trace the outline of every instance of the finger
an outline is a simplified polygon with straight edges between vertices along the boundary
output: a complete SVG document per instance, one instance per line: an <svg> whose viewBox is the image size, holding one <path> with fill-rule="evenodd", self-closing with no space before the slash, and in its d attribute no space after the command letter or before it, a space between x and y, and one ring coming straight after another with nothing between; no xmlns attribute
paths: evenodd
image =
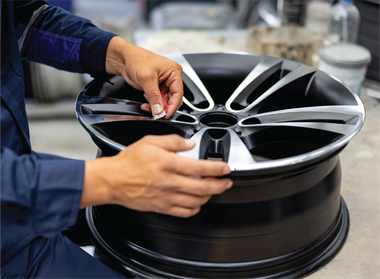
<svg viewBox="0 0 380 279"><path fill-rule="evenodd" d="M141 105L140 108L141 110L151 113L151 109L149 104L147 103L145 103Z"/></svg>
<svg viewBox="0 0 380 279"><path fill-rule="evenodd" d="M201 197L206 197L212 195L220 194L232 187L232 181L227 178L222 179L214 178L198 178L180 175L176 174L172 174L170 177L170 183L172 188L176 191L181 193L193 195Z"/></svg>
<svg viewBox="0 0 380 279"><path fill-rule="evenodd" d="M170 74L161 81L159 82L163 82L163 85L168 88L170 92L175 93L182 93L183 95L183 90L182 71L182 67L178 64L172 65L174 69L174 70L171 71Z"/></svg>
<svg viewBox="0 0 380 279"><path fill-rule="evenodd" d="M149 103L143 103L140 107L141 110L151 113L151 109ZM148 97L145 93L143 95L145 99L149 102Z"/></svg>
<svg viewBox="0 0 380 279"><path fill-rule="evenodd" d="M167 105L166 105L169 99L170 94L168 93L164 93L163 98L165 112L167 109ZM151 108L149 104L150 103L145 103L141 105L141 109L148 112L151 112ZM149 102L149 98L148 97L145 93L143 94L145 99ZM163 92L162 89L161 92ZM161 87L160 88L161 90Z"/></svg>
<svg viewBox="0 0 380 279"><path fill-rule="evenodd" d="M165 102L168 103L169 99L170 99L171 95L170 93L164 93Z"/></svg>
<svg viewBox="0 0 380 279"><path fill-rule="evenodd" d="M228 174L231 172L229 167L227 163L223 162L218 162L206 160L196 160L189 158L182 157L175 154L171 154L170 160L171 162L169 170L178 173L185 175L200 176L223 176ZM162 136L148 136L144 137L144 141L150 142L152 144L160 147L169 151L175 152L186 151L191 149L195 146L195 142L189 139L185 139L177 135L166 135Z"/></svg>
<svg viewBox="0 0 380 279"><path fill-rule="evenodd" d="M230 174L231 171L227 163L207 160L196 160L189 158L182 157L178 155L171 158L172 162L171 166L173 167L172 171L180 174L194 176L198 176L202 177L211 176L215 177L222 176Z"/></svg>
<svg viewBox="0 0 380 279"><path fill-rule="evenodd" d="M159 84L160 91L163 91L165 95L166 94L169 92L169 88L167 87L162 83Z"/></svg>
<svg viewBox="0 0 380 279"><path fill-rule="evenodd" d="M188 208L197 208L201 206L207 202L210 199L212 195L198 196L189 194L179 193L172 193L169 198L169 203L174 206L178 206Z"/></svg>
<svg viewBox="0 0 380 279"><path fill-rule="evenodd" d="M147 136L144 137L143 140L149 143L162 148L168 151L175 152L186 151L191 149L195 146L195 142L192 140L186 139L178 135L172 134L174 135L169 135L155 136L151 135Z"/></svg>
<svg viewBox="0 0 380 279"><path fill-rule="evenodd" d="M182 73L182 69L178 64L176 70L172 71L165 81L164 84L169 90L171 94L168 104L168 112L166 117L164 118L168 118L172 116L179 108L182 104L183 90Z"/></svg>
<svg viewBox="0 0 380 279"><path fill-rule="evenodd" d="M167 103L167 105L168 111L165 117L165 119L167 119L171 117L182 105L183 103L182 99L183 95L179 93L172 93Z"/></svg>
<svg viewBox="0 0 380 279"><path fill-rule="evenodd" d="M173 206L169 208L169 209L165 214L171 215L177 217L184 218L188 218L195 215L199 212L201 208L200 207L196 208L187 208L179 206Z"/></svg>
<svg viewBox="0 0 380 279"><path fill-rule="evenodd" d="M155 115L158 115L163 112L163 102L161 94L158 83L157 82L157 78L155 79L150 77L146 77L143 81L141 85L144 91L148 98L149 103L152 111Z"/></svg>

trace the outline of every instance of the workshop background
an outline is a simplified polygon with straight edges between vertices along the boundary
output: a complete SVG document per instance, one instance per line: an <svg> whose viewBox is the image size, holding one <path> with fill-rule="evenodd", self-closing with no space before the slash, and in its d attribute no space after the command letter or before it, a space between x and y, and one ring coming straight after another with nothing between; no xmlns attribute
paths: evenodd
<svg viewBox="0 0 380 279"><path fill-rule="evenodd" d="M48 2L60 6L80 16L88 18L101 28L114 33L136 44L159 54L199 51L245 51L295 60L318 68L320 59L318 52L321 47L332 44L337 39L328 34L328 20L331 7L336 1L321 0L297 1L302 4L303 13L294 20L292 27L305 27L298 30L297 36L280 38L270 47L264 45L269 44L265 33L272 28L282 27L285 23L278 17L277 0L250 1L246 0L192 1L106 0L58 0ZM371 53L372 61L367 70L366 78L358 94L366 107L366 121L358 135L354 138L340 155L343 173L342 184L342 195L346 202L350 213L351 223L348 239L339 254L326 266L307 278L380 278L380 116L379 35L380 1L354 1L361 15L361 19L357 44L366 47ZM79 159L91 159L96 157L97 148L88 134L78 122L74 112L75 99L83 86L93 79L90 76L63 72L41 65L24 61L27 113L29 117L32 147L35 151ZM84 248L91 253L91 247Z"/></svg>

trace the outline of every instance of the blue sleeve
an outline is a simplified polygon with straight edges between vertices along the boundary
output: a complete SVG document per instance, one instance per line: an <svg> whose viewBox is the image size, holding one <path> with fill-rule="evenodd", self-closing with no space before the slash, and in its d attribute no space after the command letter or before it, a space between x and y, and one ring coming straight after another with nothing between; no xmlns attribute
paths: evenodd
<svg viewBox="0 0 380 279"><path fill-rule="evenodd" d="M34 153L30 154L19 155L5 147L1 149L1 219L17 224L21 224L37 235L49 237L75 224L76 219L79 211L79 205L82 192L84 175L84 161L61 158L52 156L43 158Z"/></svg>
<svg viewBox="0 0 380 279"><path fill-rule="evenodd" d="M15 5L14 10L15 22L20 52L22 56L28 60L43 63L54 67L61 70L82 73L88 73L93 76L108 79L105 67L106 55L108 45L114 34L102 30L98 28L88 20L74 15L67 11L61 8L53 6L48 6L45 1L34 1L14 1Z"/></svg>

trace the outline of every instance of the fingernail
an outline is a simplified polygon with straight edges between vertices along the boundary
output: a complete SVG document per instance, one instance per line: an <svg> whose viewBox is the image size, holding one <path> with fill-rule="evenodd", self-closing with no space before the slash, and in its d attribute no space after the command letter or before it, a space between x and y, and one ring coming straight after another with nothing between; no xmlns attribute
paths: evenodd
<svg viewBox="0 0 380 279"><path fill-rule="evenodd" d="M227 185L226 189L230 189L232 187L233 183L231 180Z"/></svg>
<svg viewBox="0 0 380 279"><path fill-rule="evenodd" d="M189 139L185 139L185 143L187 147L191 148L195 146L195 141Z"/></svg>
<svg viewBox="0 0 380 279"><path fill-rule="evenodd" d="M163 110L161 105L160 104L156 104L152 106L153 113L157 115L161 113L162 111Z"/></svg>
<svg viewBox="0 0 380 279"><path fill-rule="evenodd" d="M166 114L165 111L163 111L159 114L154 114L153 112L153 119L155 120L165 117Z"/></svg>

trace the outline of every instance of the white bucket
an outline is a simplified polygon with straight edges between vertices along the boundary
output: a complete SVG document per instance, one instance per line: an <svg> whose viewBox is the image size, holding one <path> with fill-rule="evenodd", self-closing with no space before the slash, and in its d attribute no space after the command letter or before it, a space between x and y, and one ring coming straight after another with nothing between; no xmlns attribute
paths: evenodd
<svg viewBox="0 0 380 279"><path fill-rule="evenodd" d="M367 67L371 61L371 55L368 49L356 44L346 43L340 43L338 44L322 47L319 52L320 60L318 68L323 71L337 78L350 87L359 95L361 90L362 83L365 77L367 71Z"/></svg>

